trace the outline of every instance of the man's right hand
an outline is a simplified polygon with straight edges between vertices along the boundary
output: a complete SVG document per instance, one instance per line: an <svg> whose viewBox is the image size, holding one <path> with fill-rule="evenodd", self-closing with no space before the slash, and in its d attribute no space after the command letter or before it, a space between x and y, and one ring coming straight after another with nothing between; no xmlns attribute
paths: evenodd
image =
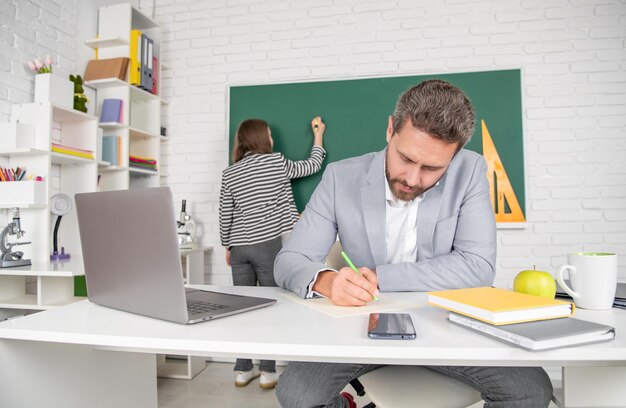
<svg viewBox="0 0 626 408"><path fill-rule="evenodd" d="M377 276L375 272L368 268L363 267L359 269L360 274L356 274L350 267L344 267L338 272L328 271L319 273L316 281L312 289L317 292L329 298L334 304L342 306L362 306L366 304L379 296L379 292L377 286Z"/></svg>

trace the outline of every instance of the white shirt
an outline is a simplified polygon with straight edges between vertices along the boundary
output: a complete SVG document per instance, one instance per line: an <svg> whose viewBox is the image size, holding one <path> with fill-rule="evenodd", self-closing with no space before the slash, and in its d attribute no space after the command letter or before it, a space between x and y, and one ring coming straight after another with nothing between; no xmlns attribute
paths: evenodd
<svg viewBox="0 0 626 408"><path fill-rule="evenodd" d="M417 216L419 204L423 198L423 194L410 201L404 201L399 199L394 196L387 180L385 184L386 194L386 234L387 264L393 264L405 262L415 262L417 258Z"/></svg>

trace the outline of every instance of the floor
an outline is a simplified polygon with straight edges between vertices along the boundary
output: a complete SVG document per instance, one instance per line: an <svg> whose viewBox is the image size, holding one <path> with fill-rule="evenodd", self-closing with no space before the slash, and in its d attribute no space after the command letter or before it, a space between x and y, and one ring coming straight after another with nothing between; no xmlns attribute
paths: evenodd
<svg viewBox="0 0 626 408"><path fill-rule="evenodd" d="M209 362L206 369L199 374L192 380L166 379L158 378L158 396L159 408L210 408L214 407L229 408L253 407L258 408L280 408L273 390L264 390L259 387L257 379L247 386L241 388L234 385L233 363ZM370 401L366 398L357 397L357 406L362 407ZM478 408L483 405L479 403L468 408ZM558 408L555 404L551 403L549 408ZM279 372L282 367L278 367Z"/></svg>

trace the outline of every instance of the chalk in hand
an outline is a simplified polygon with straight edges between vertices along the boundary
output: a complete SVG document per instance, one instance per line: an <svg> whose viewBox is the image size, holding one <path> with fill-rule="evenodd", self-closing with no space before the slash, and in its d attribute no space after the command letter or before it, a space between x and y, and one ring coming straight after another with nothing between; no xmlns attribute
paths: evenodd
<svg viewBox="0 0 626 408"><path fill-rule="evenodd" d="M314 121L314 130L317 130L318 128L318 117L316 117Z"/></svg>

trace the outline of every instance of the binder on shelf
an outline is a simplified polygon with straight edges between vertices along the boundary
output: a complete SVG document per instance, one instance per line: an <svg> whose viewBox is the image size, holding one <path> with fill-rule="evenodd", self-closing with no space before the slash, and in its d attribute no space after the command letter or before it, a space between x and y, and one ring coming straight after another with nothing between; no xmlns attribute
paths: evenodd
<svg viewBox="0 0 626 408"><path fill-rule="evenodd" d="M449 313L449 321L451 322L500 340L533 351L550 349L614 340L616 330L612 327L573 318L564 318L529 322L499 326L492 325L484 322L454 313Z"/></svg>
<svg viewBox="0 0 626 408"><path fill-rule="evenodd" d="M152 92L153 82L153 75L154 67L153 63L154 53L154 43L152 39L148 38L148 47L147 62L148 66L146 84L146 88L145 88L148 92Z"/></svg>
<svg viewBox="0 0 626 408"><path fill-rule="evenodd" d="M476 288L469 288L428 292L428 303L441 308L495 325L500 325L557 318L570 316L574 313L575 307L573 303L515 292L503 289L491 287L478 287Z"/></svg>
<svg viewBox="0 0 626 408"><path fill-rule="evenodd" d="M152 66L153 68L152 73L152 87L151 92L155 95L157 95L158 80L159 76L159 72L160 68L158 64L158 58L153 56L152 61L153 65Z"/></svg>
<svg viewBox="0 0 626 408"><path fill-rule="evenodd" d="M140 30L134 29L136 30L131 30L130 49L130 66L129 83L133 85L140 85L141 77L141 56L142 34Z"/></svg>
<svg viewBox="0 0 626 408"><path fill-rule="evenodd" d="M104 99L103 102L100 117L100 123L108 123L112 122L117 123L123 123L122 113L123 115L123 101L120 99L114 99Z"/></svg>
<svg viewBox="0 0 626 408"><path fill-rule="evenodd" d="M153 63L152 59L153 55L153 40L146 35L142 34L142 48L141 71L141 80L140 87L145 90L150 92L152 88L152 69Z"/></svg>

